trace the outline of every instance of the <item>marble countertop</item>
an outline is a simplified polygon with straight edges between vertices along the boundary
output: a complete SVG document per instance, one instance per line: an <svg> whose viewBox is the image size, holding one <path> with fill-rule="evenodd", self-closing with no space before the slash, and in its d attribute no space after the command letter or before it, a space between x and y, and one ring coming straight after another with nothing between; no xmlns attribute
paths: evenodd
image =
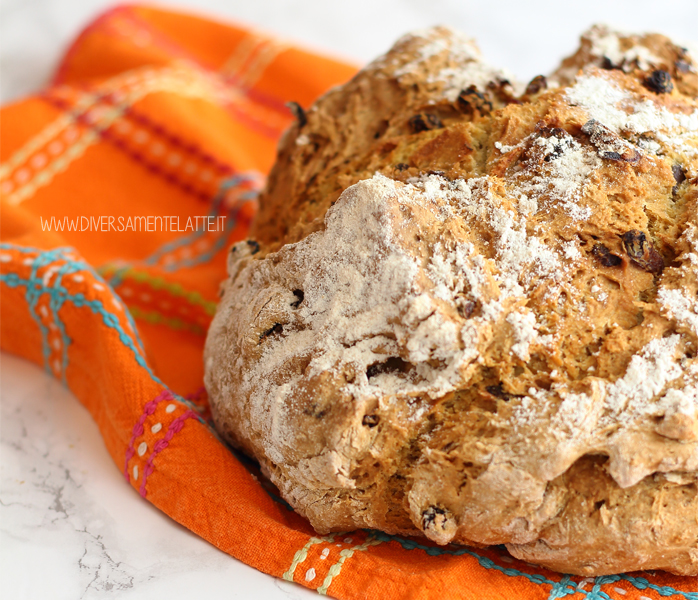
<svg viewBox="0 0 698 600"><path fill-rule="evenodd" d="M165 598L246 599L256 597L267 600L311 598L318 595L292 583L270 577L228 556L184 528L142 499L124 480L106 450L90 414L62 384L31 363L3 353L0 368L0 462L0 597L8 599L88 599L114 597L127 600Z"/></svg>
<svg viewBox="0 0 698 600"><path fill-rule="evenodd" d="M0 367L0 596L13 599L154 598L301 599L315 595L299 586L264 575L217 550L143 501L124 481L106 451L93 420L70 392L35 366L4 353ZM695 39L698 5L694 0L636 0L611 3L605 0L570 3L548 0L481 2L462 0L357 0L350 3L326 0L258 0L251 2L224 0L172 1L168 4L247 23L361 63L383 51L405 31L443 22L477 38L487 60L507 67L523 80L552 69L561 57L574 51L578 34L593 22L603 22L627 30L663 32L680 41ZM103 0L2 0L0 7L0 98L7 103L39 88L48 79L63 49L88 21L111 4Z"/></svg>
<svg viewBox="0 0 698 600"><path fill-rule="evenodd" d="M493 2L474 0L313 0L150 0L151 4L160 4L221 19L232 20L258 27L309 47L362 63L387 50L394 41L407 31L437 24L449 25L477 39L486 59L495 65L505 67L524 81L553 70L561 58L575 51L579 34L593 23L602 22L626 31L658 31L681 41L698 41L694 23L698 22L698 4L693 0L587 0L580 2L553 0L500 0ZM0 8L0 100L6 102L38 89L51 75L63 51L81 28L101 12L119 2L107 0L1 0Z"/></svg>

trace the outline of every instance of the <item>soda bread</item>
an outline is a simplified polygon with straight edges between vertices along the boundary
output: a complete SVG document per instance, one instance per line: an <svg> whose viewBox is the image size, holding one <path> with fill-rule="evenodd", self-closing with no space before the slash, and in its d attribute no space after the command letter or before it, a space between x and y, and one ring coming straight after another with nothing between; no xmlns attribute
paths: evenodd
<svg viewBox="0 0 698 600"><path fill-rule="evenodd" d="M506 545L514 556L566 573L598 575L649 568L698 576L698 73L689 52L660 35L624 36L597 26L583 36L580 49L553 74L520 86L508 75L483 63L473 42L443 27L407 35L345 85L330 91L306 111L294 105L297 120L280 142L278 159L261 199L253 239L232 247L223 295L208 335L205 354L206 382L217 427L228 441L255 458L286 500L320 532L366 528L427 537L439 544Z"/></svg>

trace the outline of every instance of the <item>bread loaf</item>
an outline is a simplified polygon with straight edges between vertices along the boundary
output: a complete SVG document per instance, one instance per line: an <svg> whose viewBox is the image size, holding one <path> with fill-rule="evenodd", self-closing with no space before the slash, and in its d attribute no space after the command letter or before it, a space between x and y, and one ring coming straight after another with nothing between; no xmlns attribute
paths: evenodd
<svg viewBox="0 0 698 600"><path fill-rule="evenodd" d="M345 85L323 95L284 135L261 202L252 240L233 246L222 298L208 335L205 354L206 381L217 427L229 442L255 458L286 500L320 533L365 528L426 537L439 544L506 545L514 556L563 572L594 576L649 568L698 576L698 77L691 53L659 35L625 36L597 26L583 36L580 49L554 73L521 86L507 73L484 64L474 43L446 27L409 34Z"/></svg>

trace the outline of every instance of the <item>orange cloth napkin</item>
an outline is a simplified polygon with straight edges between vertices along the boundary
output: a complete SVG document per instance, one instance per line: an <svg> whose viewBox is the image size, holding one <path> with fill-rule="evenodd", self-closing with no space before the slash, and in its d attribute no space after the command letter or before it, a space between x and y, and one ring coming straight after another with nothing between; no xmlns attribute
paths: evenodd
<svg viewBox="0 0 698 600"><path fill-rule="evenodd" d="M252 462L232 454L211 429L202 375L204 334L216 307L218 283L225 275L225 253L231 242L244 238L255 211L255 195L274 159L276 142L292 118L284 103L293 100L306 107L323 91L350 78L355 68L249 29L144 6L120 6L99 17L81 33L65 56L51 85L36 95L1 109L0 191L2 195L0 300L2 349L29 359L66 384L94 416L113 461L136 492L180 523L229 554L263 571L338 598L507 599L584 598L588 600L666 598L698 599L696 580L656 572L583 579L557 574L512 559L503 548L436 547L426 542L365 530L322 537L254 478Z"/></svg>

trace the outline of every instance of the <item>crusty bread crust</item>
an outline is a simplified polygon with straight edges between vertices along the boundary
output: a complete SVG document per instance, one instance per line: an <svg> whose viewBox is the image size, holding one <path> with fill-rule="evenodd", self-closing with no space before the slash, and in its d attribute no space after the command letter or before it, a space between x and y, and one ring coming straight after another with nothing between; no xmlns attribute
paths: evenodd
<svg viewBox="0 0 698 600"><path fill-rule="evenodd" d="M506 545L515 556L567 573L598 575L648 568L698 576L698 75L689 53L661 36L621 36L598 26L583 36L581 48L548 79L538 78L522 90L507 74L483 64L473 43L447 29L437 28L406 36L348 83L323 96L283 137L253 232L257 242L233 246L223 296L209 333L205 353L206 381L217 426L230 442L256 458L286 500L321 532L367 527L401 534L422 534L439 544Z"/></svg>

